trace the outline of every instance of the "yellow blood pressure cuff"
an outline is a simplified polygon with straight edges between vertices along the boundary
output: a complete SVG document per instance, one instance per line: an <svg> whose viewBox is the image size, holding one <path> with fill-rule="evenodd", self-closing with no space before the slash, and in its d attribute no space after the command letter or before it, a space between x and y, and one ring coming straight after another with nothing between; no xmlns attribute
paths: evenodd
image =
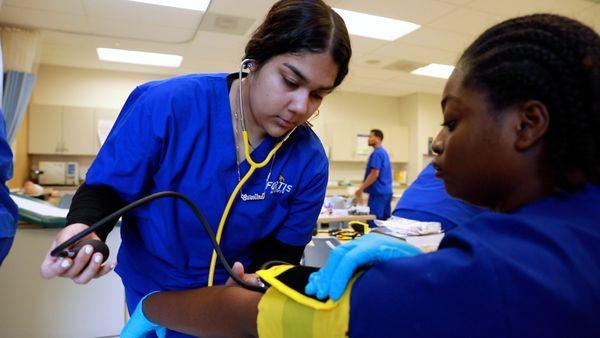
<svg viewBox="0 0 600 338"><path fill-rule="evenodd" d="M258 305L258 312L257 325L259 337L266 338L276 337L281 338L301 337L305 338L316 337L346 337L348 330L350 303L350 292L358 274L353 277L341 298L337 302L330 299L323 301L303 293L310 274L319 269L314 267L283 265L279 265L266 270L256 271L262 280L270 286Z"/></svg>

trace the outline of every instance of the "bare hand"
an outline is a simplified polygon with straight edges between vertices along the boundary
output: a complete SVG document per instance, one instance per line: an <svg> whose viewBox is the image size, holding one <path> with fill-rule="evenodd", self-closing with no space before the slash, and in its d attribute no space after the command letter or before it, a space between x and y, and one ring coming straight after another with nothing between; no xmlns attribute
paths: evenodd
<svg viewBox="0 0 600 338"><path fill-rule="evenodd" d="M68 258L50 256L50 252L60 244L79 233L90 227L81 223L75 223L66 227L59 232L52 243L50 249L40 267L40 273L43 279L48 279L53 278L58 276L72 279L76 284L86 284L91 280L102 276L111 271L116 266L116 261L108 261L102 265L103 258L102 254L97 252L94 254L92 245L86 245L82 248L74 259ZM82 239L83 240L92 239L101 240L95 233L92 233Z"/></svg>
<svg viewBox="0 0 600 338"><path fill-rule="evenodd" d="M355 191L355 200L357 205L363 205L364 203L363 194L362 190L359 189Z"/></svg>
<svg viewBox="0 0 600 338"><path fill-rule="evenodd" d="M253 285L258 286L261 284L259 278L260 277L256 274L245 274L243 265L239 262L235 262L233 266L232 267L234 274L247 283ZM228 286L239 286L237 282L230 277L227 281L225 285Z"/></svg>

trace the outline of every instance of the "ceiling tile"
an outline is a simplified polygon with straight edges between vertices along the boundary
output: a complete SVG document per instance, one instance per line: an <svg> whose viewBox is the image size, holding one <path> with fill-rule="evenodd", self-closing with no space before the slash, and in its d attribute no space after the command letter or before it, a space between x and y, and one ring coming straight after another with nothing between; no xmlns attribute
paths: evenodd
<svg viewBox="0 0 600 338"><path fill-rule="evenodd" d="M460 52L474 40L475 35L470 35L454 33L443 30L426 27L422 27L422 28L405 36L399 40L402 43L445 50L456 53ZM478 32L473 34L480 34Z"/></svg>
<svg viewBox="0 0 600 338"><path fill-rule="evenodd" d="M243 57L245 46L247 42L247 38L238 36L226 34L200 31L196 35L192 44L191 44L185 49L190 55L202 57L208 59L214 58L215 60L222 59L229 61L235 61L239 63Z"/></svg>
<svg viewBox="0 0 600 338"><path fill-rule="evenodd" d="M389 43L388 41L373 39L351 35L350 37L353 56L359 56L386 45Z"/></svg>
<svg viewBox="0 0 600 338"><path fill-rule="evenodd" d="M5 3L0 11L0 22L6 24L11 24L23 27L28 27L42 29L46 29L70 31L80 31L87 32L89 31L86 17L77 15L54 12L53 13L43 10L30 9L12 6Z"/></svg>
<svg viewBox="0 0 600 338"><path fill-rule="evenodd" d="M94 18L89 18L88 21L91 29L90 33L103 36L112 36L116 38L135 39L144 40L153 42L176 43L181 43L190 41L194 37L195 29L184 29L172 27L159 27L149 24L137 24L133 25L125 21Z"/></svg>
<svg viewBox="0 0 600 338"><path fill-rule="evenodd" d="M426 25L429 27L468 35L477 34L477 32L482 32L496 23L500 21L500 18L494 15L485 12L467 8L461 8L444 16Z"/></svg>
<svg viewBox="0 0 600 338"><path fill-rule="evenodd" d="M371 87L379 84L384 81L378 80L365 78L358 76L350 76L349 74L346 78L338 88L336 88L336 91L355 92L359 92L364 88Z"/></svg>
<svg viewBox="0 0 600 338"><path fill-rule="evenodd" d="M379 56L384 56L398 59L409 60L419 62L430 63L434 62L441 63L453 58L455 53L445 50L435 48L412 45L399 41L390 43L373 51L365 56L375 58Z"/></svg>
<svg viewBox="0 0 600 338"><path fill-rule="evenodd" d="M438 0L442 2L451 4L456 5L462 6L466 5L474 0Z"/></svg>
<svg viewBox="0 0 600 338"><path fill-rule="evenodd" d="M263 18L274 3L276 1L270 0L246 0L242 1L238 0L212 0L207 12L220 13L236 16L252 18Z"/></svg>
<svg viewBox="0 0 600 338"><path fill-rule="evenodd" d="M475 0L468 4L467 7L478 10L500 15L504 19L517 16L541 12L548 12L566 15L570 15L583 9L590 7L591 2L584 0L538 0L534 1L512 0L505 0L501 1L493 0Z"/></svg>
<svg viewBox="0 0 600 338"><path fill-rule="evenodd" d="M600 4L597 4L583 10L575 14L573 17L577 19L591 27L598 33L600 33Z"/></svg>
<svg viewBox="0 0 600 338"><path fill-rule="evenodd" d="M356 66L352 61L348 70L354 75L364 78L379 80L387 80L396 76L399 72L388 70L382 69L378 67L370 67Z"/></svg>
<svg viewBox="0 0 600 338"><path fill-rule="evenodd" d="M54 0L50 1L46 0L4 0L4 6L8 6L7 5L15 7L32 9L43 10L47 10L45 11L60 13L76 15L85 15L85 11L82 5L81 0Z"/></svg>
<svg viewBox="0 0 600 338"><path fill-rule="evenodd" d="M195 11L163 6L159 6L136 2L121 0L83 0L87 16L96 20L105 19L111 22L120 21L126 22L133 27L138 23L153 25L158 31L159 27L172 27L191 30L195 30L199 24L204 12Z"/></svg>
<svg viewBox="0 0 600 338"><path fill-rule="evenodd" d="M455 5L433 0L383 0L375 1L353 0L344 0L339 3L339 8L380 16L408 21L422 25L430 22L456 9Z"/></svg>

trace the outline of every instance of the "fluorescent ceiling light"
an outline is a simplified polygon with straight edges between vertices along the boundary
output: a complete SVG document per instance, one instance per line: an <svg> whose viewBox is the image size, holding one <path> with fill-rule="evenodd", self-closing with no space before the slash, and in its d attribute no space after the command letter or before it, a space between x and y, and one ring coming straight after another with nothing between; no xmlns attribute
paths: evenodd
<svg viewBox="0 0 600 338"><path fill-rule="evenodd" d="M178 55L155 53L147 52L105 48L97 48L98 56L100 60L105 61L127 63L147 65L169 67L175 68L180 67L183 57Z"/></svg>
<svg viewBox="0 0 600 338"><path fill-rule="evenodd" d="M162 6L173 7L178 8L205 12L207 8L210 3L210 0L128 0L131 1L150 4Z"/></svg>
<svg viewBox="0 0 600 338"><path fill-rule="evenodd" d="M335 8L333 8L344 20L350 34L371 38L383 40L392 41L397 39L421 27L420 25L405 21L377 16L346 10Z"/></svg>
<svg viewBox="0 0 600 338"><path fill-rule="evenodd" d="M440 78L448 79L450 76L455 67L450 65L432 63L428 65L414 70L410 73L413 74Z"/></svg>

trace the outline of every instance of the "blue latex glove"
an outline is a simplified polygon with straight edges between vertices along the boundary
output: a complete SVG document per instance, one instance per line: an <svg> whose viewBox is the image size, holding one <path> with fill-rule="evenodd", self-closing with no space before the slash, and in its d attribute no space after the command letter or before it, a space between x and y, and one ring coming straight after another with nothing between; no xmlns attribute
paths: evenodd
<svg viewBox="0 0 600 338"><path fill-rule="evenodd" d="M148 332L155 330L158 337L162 338L166 337L166 328L160 326L154 323L147 319L143 312L143 303L146 298L160 291L155 291L148 294L141 299L132 315L127 323L123 329L120 336L122 338L136 338L145 337Z"/></svg>
<svg viewBox="0 0 600 338"><path fill-rule="evenodd" d="M354 272L358 267L372 263L380 262L390 260L396 258L413 256L423 253L420 249L399 239L386 235L374 233L370 233L355 240L337 247L333 250L325 266L318 271L311 274L309 278L309 282L305 288L306 295L316 295L318 299L324 299L328 297L334 300L338 300L343 294L348 283Z"/></svg>

